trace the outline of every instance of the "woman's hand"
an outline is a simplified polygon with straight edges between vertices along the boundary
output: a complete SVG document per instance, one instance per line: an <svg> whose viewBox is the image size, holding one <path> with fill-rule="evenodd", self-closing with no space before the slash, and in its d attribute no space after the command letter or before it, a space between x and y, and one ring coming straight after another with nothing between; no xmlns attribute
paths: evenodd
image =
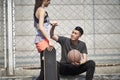
<svg viewBox="0 0 120 80"><path fill-rule="evenodd" d="M47 47L48 51L52 51L53 47L54 48L50 40L49 41L49 46Z"/></svg>

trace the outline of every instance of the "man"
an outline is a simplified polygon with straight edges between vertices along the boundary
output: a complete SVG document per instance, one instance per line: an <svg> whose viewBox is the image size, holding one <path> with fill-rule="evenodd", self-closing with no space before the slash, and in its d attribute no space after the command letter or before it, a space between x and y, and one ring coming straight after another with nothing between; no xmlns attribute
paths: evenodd
<svg viewBox="0 0 120 80"><path fill-rule="evenodd" d="M95 69L95 62L92 60L87 60L87 53L88 55L86 45L83 41L80 41L79 39L83 34L84 32L82 28L78 26L73 29L71 34L71 38L69 38L62 36L58 36L54 34L54 32L55 26L53 25L50 32L51 38L60 44L61 46L62 51L60 52L62 52L61 55L61 59L59 63L58 62L58 66L59 74L62 75L66 76L69 75L73 75L71 76L75 75L82 74L80 73L86 72L86 80L92 80L93 78L94 73ZM79 63L73 64L70 63L67 57L68 52L73 49L76 49L80 51L81 54L82 52L83 58Z"/></svg>

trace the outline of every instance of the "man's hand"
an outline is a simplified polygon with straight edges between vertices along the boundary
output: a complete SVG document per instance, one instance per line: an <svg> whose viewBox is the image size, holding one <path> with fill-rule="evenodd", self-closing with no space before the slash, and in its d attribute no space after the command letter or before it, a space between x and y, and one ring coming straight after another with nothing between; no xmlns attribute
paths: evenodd
<svg viewBox="0 0 120 80"><path fill-rule="evenodd" d="M70 64L76 65L80 65L85 63L85 61L81 61L79 62L73 62Z"/></svg>
<svg viewBox="0 0 120 80"><path fill-rule="evenodd" d="M70 64L76 65L80 65L82 63L78 62L73 62Z"/></svg>
<svg viewBox="0 0 120 80"><path fill-rule="evenodd" d="M58 25L57 21L51 21L50 23L52 27L58 26Z"/></svg>

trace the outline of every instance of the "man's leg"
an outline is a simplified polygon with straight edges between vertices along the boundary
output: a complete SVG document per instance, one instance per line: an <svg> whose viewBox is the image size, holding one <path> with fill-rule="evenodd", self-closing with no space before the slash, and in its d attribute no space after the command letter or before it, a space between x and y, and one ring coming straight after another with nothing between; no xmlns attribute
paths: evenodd
<svg viewBox="0 0 120 80"><path fill-rule="evenodd" d="M86 80L92 80L93 78L93 77L95 70L95 62L91 60L90 60L85 63L79 66L79 74L85 72L86 72Z"/></svg>
<svg viewBox="0 0 120 80"><path fill-rule="evenodd" d="M77 66L70 64L58 63L58 70L60 75L65 75L63 76L72 75L76 75L80 74L84 72L86 72L86 80L92 80L93 78L94 73L95 69L95 62L91 60L90 60L85 63L79 66Z"/></svg>
<svg viewBox="0 0 120 80"><path fill-rule="evenodd" d="M77 75L79 74L78 68L79 70L79 66L76 66L72 64L71 64L57 63L59 64L58 69L59 74L65 76L72 75L70 76Z"/></svg>
<svg viewBox="0 0 120 80"><path fill-rule="evenodd" d="M94 75L95 69L95 62L91 60L87 62L86 66L87 66L86 79L87 80L92 80Z"/></svg>

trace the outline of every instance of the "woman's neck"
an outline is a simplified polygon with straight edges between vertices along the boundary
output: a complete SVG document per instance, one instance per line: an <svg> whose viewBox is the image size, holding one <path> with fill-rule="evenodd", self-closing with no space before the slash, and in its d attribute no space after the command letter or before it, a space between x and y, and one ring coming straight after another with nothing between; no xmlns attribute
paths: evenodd
<svg viewBox="0 0 120 80"><path fill-rule="evenodd" d="M43 3L41 7L44 8L45 8L45 5Z"/></svg>

